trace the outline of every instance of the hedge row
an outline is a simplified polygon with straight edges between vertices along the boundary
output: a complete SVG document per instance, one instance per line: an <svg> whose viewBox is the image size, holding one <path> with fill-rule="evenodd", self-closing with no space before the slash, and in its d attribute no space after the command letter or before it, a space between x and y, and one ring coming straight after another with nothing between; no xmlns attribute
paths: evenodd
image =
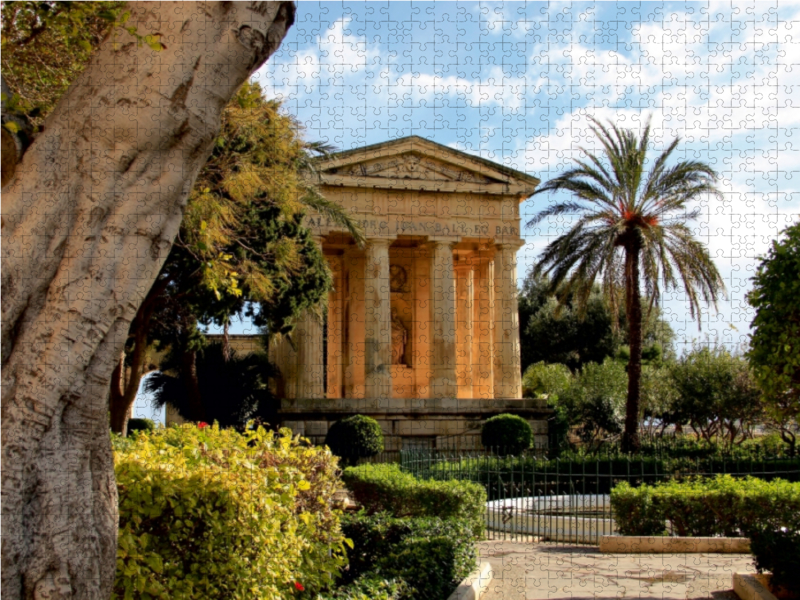
<svg viewBox="0 0 800 600"><path fill-rule="evenodd" d="M633 484L654 484L668 477L728 473L745 475L753 474L764 480L779 478L800 482L800 458L758 461L750 460L737 461L718 458L705 459L642 457L634 459L623 457L601 458L589 456L565 460L550 460L531 457L495 457L488 456L454 461L414 460L407 467L422 477L440 480L451 479L476 482L484 486L490 500L526 495L559 494L608 494L620 481L628 481Z"/></svg>
<svg viewBox="0 0 800 600"><path fill-rule="evenodd" d="M303 445L286 430L277 435L259 428L242 435L233 430L186 425L138 434L132 438L114 438L116 475L119 497L119 536L114 597L119 598L187 599L206 598L245 599L294 597L301 588L311 593L328 585L346 562L344 540L337 512L332 509L334 494L339 486L336 461L328 450Z"/></svg>
<svg viewBox="0 0 800 600"><path fill-rule="evenodd" d="M444 519L436 517L398 518L383 513L372 515L365 514L343 517L342 526L345 535L354 542L354 549L349 554L348 578L373 575L384 579L399 579L406 582L407 588L401 596L405 598L429 598L433 600L447 598L459 582L471 572L476 563L477 553L471 523L461 518Z"/></svg>
<svg viewBox="0 0 800 600"><path fill-rule="evenodd" d="M476 564L476 541L483 531L486 495L482 486L469 482L420 480L404 472L396 465L378 464L347 468L342 477L354 497L364 508L361 513L344 518L342 527L347 537L353 541L353 549L348 552L349 564L344 581L372 577L380 579L405 581L407 588L399 593L402 599L421 598L438 600L447 598L460 581L470 573Z"/></svg>
<svg viewBox="0 0 800 600"><path fill-rule="evenodd" d="M437 516L444 519L453 518L464 519L472 523L474 536L478 537L483 533L486 496L485 490L479 485L466 481L453 481L421 480L405 472L397 464L374 464L345 468L342 478L355 500L365 507L369 514L386 512L396 517L412 517Z"/></svg>
<svg viewBox="0 0 800 600"><path fill-rule="evenodd" d="M633 487L623 481L611 491L611 506L619 532L623 535L658 535L664 532L668 520L678 536L749 536L752 531L768 529L777 530L800 531L800 484L777 479L768 481L750 477L738 479L725 474L712 479L694 479L686 481L669 481L650 486Z"/></svg>

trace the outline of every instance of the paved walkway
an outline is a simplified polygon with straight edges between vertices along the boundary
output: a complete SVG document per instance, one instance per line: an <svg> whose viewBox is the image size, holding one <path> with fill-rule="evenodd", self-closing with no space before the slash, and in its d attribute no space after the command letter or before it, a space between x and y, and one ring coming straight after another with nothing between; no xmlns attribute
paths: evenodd
<svg viewBox="0 0 800 600"><path fill-rule="evenodd" d="M479 542L480 562L490 562L493 570L493 581L481 600L571 600L623 598L657 600L673 599L678 600L709 598L716 600L738 600L732 589L732 572L754 572L752 555L720 554L602 554L595 548L584 546L566 546L547 543L542 544L501 541Z"/></svg>

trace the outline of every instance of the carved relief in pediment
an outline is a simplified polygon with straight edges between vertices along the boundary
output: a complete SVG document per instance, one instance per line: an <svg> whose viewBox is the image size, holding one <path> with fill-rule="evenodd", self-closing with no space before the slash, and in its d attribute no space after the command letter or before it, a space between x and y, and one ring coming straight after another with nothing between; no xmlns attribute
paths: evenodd
<svg viewBox="0 0 800 600"><path fill-rule="evenodd" d="M389 157L347 166L338 170L339 174L357 177L372 177L402 179L411 179L437 181L447 181L486 184L498 182L475 172L460 168L454 165L434 160L424 156L409 153L402 155Z"/></svg>

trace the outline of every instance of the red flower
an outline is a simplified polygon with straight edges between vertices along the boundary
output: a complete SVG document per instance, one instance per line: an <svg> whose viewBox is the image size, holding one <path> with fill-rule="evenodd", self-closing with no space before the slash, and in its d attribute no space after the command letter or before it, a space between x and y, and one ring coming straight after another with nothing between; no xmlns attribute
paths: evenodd
<svg viewBox="0 0 800 600"><path fill-rule="evenodd" d="M207 427L208 427L208 423L200 421L197 426L201 429Z"/></svg>
<svg viewBox="0 0 800 600"><path fill-rule="evenodd" d="M304 591L305 588L304 587L301 583L297 582L294 582L294 584L295 588L299 591Z"/></svg>

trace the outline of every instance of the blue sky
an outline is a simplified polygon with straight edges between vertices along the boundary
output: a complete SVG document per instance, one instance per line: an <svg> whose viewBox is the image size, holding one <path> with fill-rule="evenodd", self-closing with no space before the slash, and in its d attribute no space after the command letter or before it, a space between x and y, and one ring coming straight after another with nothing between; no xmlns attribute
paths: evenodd
<svg viewBox="0 0 800 600"><path fill-rule="evenodd" d="M644 2L640 3L526 2L300 2L296 21L278 52L255 75L269 95L283 98L285 110L303 122L308 140L324 140L343 150L413 134L519 169L544 181L562 172L580 153L579 146L598 151L586 121L588 115L636 130L651 115L656 150L680 136L683 141L675 158L706 160L719 172L724 198L702 201L703 217L692 225L697 237L707 244L726 282L729 297L720 302L718 315L706 310L701 331L690 317L681 291L665 295L663 309L677 334L679 349L710 337L732 346L745 342L752 314L744 299L758 258L782 229L800 218L800 2ZM570 224L563 217L523 231L527 243L518 254L520 278L527 272L545 244ZM539 196L523 205L523 223L556 198ZM248 331L247 325L238 325L232 331Z"/></svg>

